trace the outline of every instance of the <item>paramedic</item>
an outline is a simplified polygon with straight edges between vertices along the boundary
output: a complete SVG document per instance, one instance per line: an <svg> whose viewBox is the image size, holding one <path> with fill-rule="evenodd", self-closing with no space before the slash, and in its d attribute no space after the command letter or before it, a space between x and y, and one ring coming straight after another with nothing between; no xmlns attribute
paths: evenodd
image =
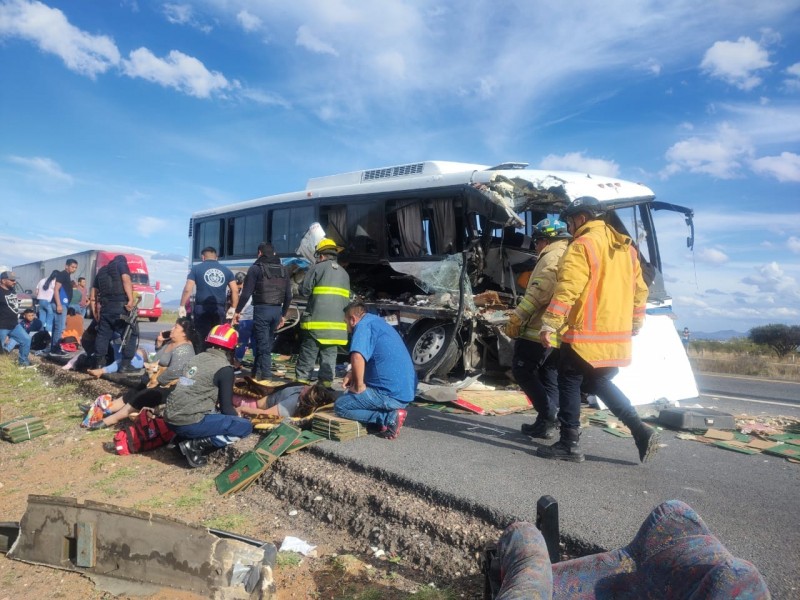
<svg viewBox="0 0 800 600"><path fill-rule="evenodd" d="M234 351L238 341L238 335L234 328L226 323L212 328L205 341L207 349L190 360L184 376L180 377L174 390L167 396L165 418L168 424L181 440L178 446L191 468L203 466L207 463L206 453L215 449L222 448L252 433L252 425L249 420L238 416L232 401L234 376L232 363Z"/></svg>
<svg viewBox="0 0 800 600"><path fill-rule="evenodd" d="M604 208L595 197L579 197L560 214L573 238L560 263L553 296L543 316L540 339L545 349L552 346L551 335L562 330L565 324L559 356L559 402L560 440L552 446L542 446L536 451L539 457L577 462L585 460L580 448L580 420L581 386L589 393L597 396L631 430L642 463L646 462L658 451L659 435L655 430L643 423L629 400L612 381L620 366L630 365L632 336L637 334L643 325L648 290L643 280L638 254L629 237L619 233L603 220Z"/></svg>
<svg viewBox="0 0 800 600"><path fill-rule="evenodd" d="M230 291L231 305L235 307L238 300L238 289L233 272L227 267L218 262L216 248L208 246L201 251L202 262L192 266L183 289L179 305L179 317L187 317L186 304L194 290L195 300L192 312L195 329L200 339L205 339L214 326L225 322L227 295Z"/></svg>

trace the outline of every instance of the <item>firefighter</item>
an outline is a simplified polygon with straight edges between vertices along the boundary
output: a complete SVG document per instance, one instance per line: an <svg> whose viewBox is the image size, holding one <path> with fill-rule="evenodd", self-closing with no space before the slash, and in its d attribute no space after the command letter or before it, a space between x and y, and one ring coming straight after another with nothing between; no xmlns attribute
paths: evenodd
<svg viewBox="0 0 800 600"><path fill-rule="evenodd" d="M510 316L505 328L506 334L516 339L512 364L512 372L517 383L536 408L537 416L533 424L522 424L522 432L535 438L553 439L557 434L558 392L558 351L556 347L545 349L539 339L542 316L550 301L555 287L559 260L566 250L571 236L568 232L566 224L557 219L544 219L536 224L533 230L534 248L538 256L535 267L528 281L524 297Z"/></svg>
<svg viewBox="0 0 800 600"><path fill-rule="evenodd" d="M603 220L605 209L595 197L580 197L572 202L561 215L574 239L559 262L556 286L551 300L542 318L540 341L545 348L552 347L552 335L564 328L559 355L559 402L560 440L553 445L540 447L536 452L539 457L582 463L584 456L579 445L581 390L582 384L588 393L596 395L631 430L641 462L647 462L658 450L659 436L656 431L642 422L631 402L612 381L620 366L630 365L632 338L643 327L648 290L643 278L638 254L629 237L618 232Z"/></svg>
<svg viewBox="0 0 800 600"><path fill-rule="evenodd" d="M316 263L307 271L300 289L300 294L308 298L307 306L300 323L302 339L296 366L296 380L309 383L311 373L318 358L320 364L318 381L329 387L334 378L337 348L346 345L348 340L347 326L342 312L349 302L350 292L350 279L346 271L338 262L338 254L341 250L334 241L324 237L315 247L315 255Z"/></svg>

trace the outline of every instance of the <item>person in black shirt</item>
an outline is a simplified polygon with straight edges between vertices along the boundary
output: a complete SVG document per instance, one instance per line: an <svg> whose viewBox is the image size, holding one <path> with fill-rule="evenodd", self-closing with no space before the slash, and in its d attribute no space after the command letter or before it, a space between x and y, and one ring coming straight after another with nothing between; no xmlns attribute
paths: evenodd
<svg viewBox="0 0 800 600"><path fill-rule="evenodd" d="M234 324L238 324L241 312L252 295L254 330L256 341L254 352L255 359L252 374L255 379L270 379L272 375L272 365L271 352L277 330L283 325L292 300L291 285L288 273L275 252L272 244L262 242L258 248L258 256L254 264L249 268L245 277L242 293L239 297L234 316Z"/></svg>
<svg viewBox="0 0 800 600"><path fill-rule="evenodd" d="M15 292L16 275L10 271L5 271L0 274L0 342L8 352L7 341L14 340L19 344L19 366L24 367L30 366L29 357L31 338L19 322L18 313L19 302Z"/></svg>
<svg viewBox="0 0 800 600"><path fill-rule="evenodd" d="M60 347L60 341L66 326L67 309L72 295L72 284L71 275L78 269L78 262L74 259L67 259L64 270L52 274L45 286L48 287L53 286L53 298L51 302L54 314L54 325L51 349L50 354L59 355L65 354Z"/></svg>
<svg viewBox="0 0 800 600"><path fill-rule="evenodd" d="M109 346L115 332L122 336L128 323L123 319L133 308L134 302L132 282L126 257L118 254L106 265L98 270L93 285L90 298L93 313L98 324L94 352L94 368L104 368ZM138 341L138 331L136 335L131 335L122 351L122 359L119 372L139 372L129 364L135 354Z"/></svg>

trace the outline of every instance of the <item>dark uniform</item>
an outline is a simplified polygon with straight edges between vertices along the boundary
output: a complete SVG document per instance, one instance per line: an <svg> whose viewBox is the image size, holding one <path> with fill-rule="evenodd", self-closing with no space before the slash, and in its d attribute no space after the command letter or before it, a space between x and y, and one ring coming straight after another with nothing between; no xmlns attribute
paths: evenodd
<svg viewBox="0 0 800 600"><path fill-rule="evenodd" d="M252 374L255 379L270 379L272 375L272 367L271 352L279 322L287 313L292 299L290 279L278 256L259 256L253 265L248 269L236 310L237 315L241 312L252 295L254 333L256 341L254 352L255 359Z"/></svg>
<svg viewBox="0 0 800 600"><path fill-rule="evenodd" d="M95 368L101 368L105 365L110 343L116 333L122 336L128 325L124 319L129 315L129 311L124 307L133 300L128 297L123 284L122 275L130 275L126 257L119 255L98 271L92 286L96 289L95 295L100 305L100 318L98 322L94 353ZM130 335L126 344L122 351L122 371L130 370L130 360L134 357L138 343L138 325L134 323L135 331Z"/></svg>
<svg viewBox="0 0 800 600"><path fill-rule="evenodd" d="M346 345L348 340L347 330L343 311L349 302L350 288L349 276L343 267L339 265L335 257L329 255L328 259L317 263L310 268L303 281L300 291L301 295L309 297L307 307L299 325L304 332L296 367L296 379L307 382L318 356L320 361L319 378L320 383L331 383L334 377L337 347Z"/></svg>

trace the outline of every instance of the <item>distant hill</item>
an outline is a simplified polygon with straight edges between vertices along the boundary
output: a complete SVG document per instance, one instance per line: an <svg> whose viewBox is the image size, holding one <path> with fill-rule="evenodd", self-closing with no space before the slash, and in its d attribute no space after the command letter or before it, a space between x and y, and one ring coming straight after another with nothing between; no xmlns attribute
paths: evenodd
<svg viewBox="0 0 800 600"><path fill-rule="evenodd" d="M724 341L736 338L745 338L749 334L732 330L723 330L709 333L697 331L691 331L691 338L694 340L705 340Z"/></svg>

